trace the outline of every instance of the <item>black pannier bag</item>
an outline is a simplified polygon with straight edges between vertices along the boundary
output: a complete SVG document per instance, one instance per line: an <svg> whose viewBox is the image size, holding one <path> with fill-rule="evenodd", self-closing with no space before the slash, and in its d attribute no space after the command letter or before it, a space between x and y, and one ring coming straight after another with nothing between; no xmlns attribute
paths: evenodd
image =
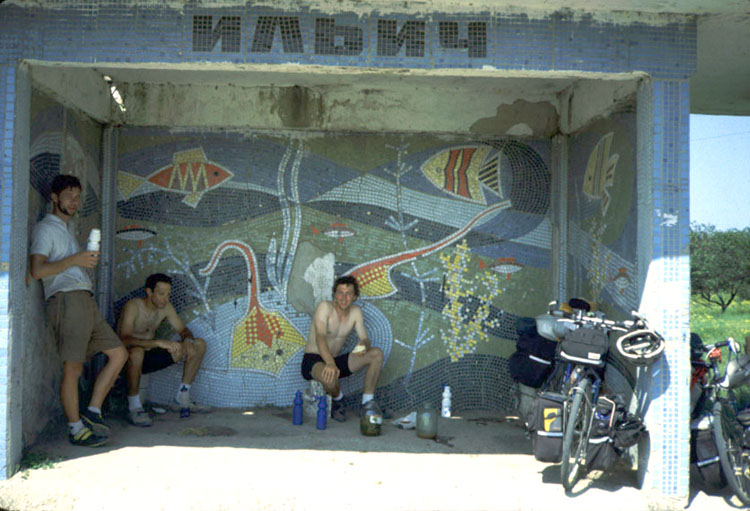
<svg viewBox="0 0 750 511"><path fill-rule="evenodd" d="M600 330L588 328L579 328L568 333L561 343L561 355L564 359L578 363L593 365L603 367L609 347L609 339L606 333Z"/></svg>
<svg viewBox="0 0 750 511"><path fill-rule="evenodd" d="M563 411L565 397L562 393L548 392L542 392L536 398L527 421L527 427L533 434L532 440L534 456L539 461L555 463L560 462L562 457Z"/></svg>
<svg viewBox="0 0 750 511"><path fill-rule="evenodd" d="M520 336L517 342L517 350L509 359L509 371L513 379L519 383L535 388L542 386L554 367L554 360L557 342L548 340L536 334L525 333Z"/></svg>
<svg viewBox="0 0 750 511"><path fill-rule="evenodd" d="M613 446L613 439L608 435L593 437L589 438L587 446L586 463L587 470L601 470L605 471L610 469L615 463L619 457Z"/></svg>
<svg viewBox="0 0 750 511"><path fill-rule="evenodd" d="M691 429L691 458L691 462L696 468L701 477L708 486L715 489L720 489L725 487L727 483L721 467L718 451L714 441L712 429Z"/></svg>
<svg viewBox="0 0 750 511"><path fill-rule="evenodd" d="M612 435L615 425L615 421L617 417L617 405L615 401L605 396L600 396L595 407L591 433L587 446L586 465L588 470L609 470L617 460L619 455L614 446Z"/></svg>

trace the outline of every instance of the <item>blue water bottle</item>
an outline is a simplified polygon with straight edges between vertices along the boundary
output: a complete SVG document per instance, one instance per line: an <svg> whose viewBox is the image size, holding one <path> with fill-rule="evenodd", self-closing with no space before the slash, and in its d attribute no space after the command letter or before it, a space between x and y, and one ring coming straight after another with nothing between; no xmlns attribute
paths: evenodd
<svg viewBox="0 0 750 511"><path fill-rule="evenodd" d="M303 404L302 393L298 390L295 395L294 401L293 412L293 425L301 425L303 421Z"/></svg>
<svg viewBox="0 0 750 511"><path fill-rule="evenodd" d="M319 401L317 417L317 421L316 425L317 429L322 430L326 429L327 413L327 400L325 394L319 397Z"/></svg>

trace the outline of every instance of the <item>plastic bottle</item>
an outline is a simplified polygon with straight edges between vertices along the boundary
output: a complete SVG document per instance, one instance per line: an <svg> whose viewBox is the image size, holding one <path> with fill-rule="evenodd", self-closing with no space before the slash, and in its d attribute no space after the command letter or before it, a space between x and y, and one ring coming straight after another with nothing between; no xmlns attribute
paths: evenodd
<svg viewBox="0 0 750 511"><path fill-rule="evenodd" d="M293 412L293 425L301 425L303 421L303 403L302 392L298 390L295 395L294 401Z"/></svg>
<svg viewBox="0 0 750 511"><path fill-rule="evenodd" d="M180 417L181 419L190 417L190 408L188 407L183 407L181 408L180 409Z"/></svg>
<svg viewBox="0 0 750 511"><path fill-rule="evenodd" d="M451 395L450 386L445 385L443 389L442 397L441 416L444 417L451 417Z"/></svg>
<svg viewBox="0 0 750 511"><path fill-rule="evenodd" d="M88 239L87 246L87 251L100 251L100 247L101 233L99 229L93 228L95 229L91 229Z"/></svg>
<svg viewBox="0 0 750 511"><path fill-rule="evenodd" d="M322 430L326 429L327 416L328 414L327 410L326 395L323 395L318 398L319 401L316 426L318 430Z"/></svg>
<svg viewBox="0 0 750 511"><path fill-rule="evenodd" d="M421 438L434 439L437 435L437 431L438 419L437 412L431 403L426 402L418 412L417 415L416 429L417 435Z"/></svg>

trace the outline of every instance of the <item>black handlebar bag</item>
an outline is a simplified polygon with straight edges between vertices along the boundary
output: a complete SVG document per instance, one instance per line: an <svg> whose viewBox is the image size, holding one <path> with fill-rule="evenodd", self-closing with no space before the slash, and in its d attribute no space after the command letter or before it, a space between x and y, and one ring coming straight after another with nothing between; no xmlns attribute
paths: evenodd
<svg viewBox="0 0 750 511"><path fill-rule="evenodd" d="M609 339L606 333L598 329L584 328L579 328L568 333L561 343L561 347L560 356L564 359L572 362L600 367L604 366L609 347Z"/></svg>

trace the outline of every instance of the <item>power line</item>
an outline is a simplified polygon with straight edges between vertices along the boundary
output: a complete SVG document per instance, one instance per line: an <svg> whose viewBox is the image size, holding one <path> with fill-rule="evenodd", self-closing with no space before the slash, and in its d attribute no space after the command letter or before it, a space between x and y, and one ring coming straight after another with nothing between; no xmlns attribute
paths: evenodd
<svg viewBox="0 0 750 511"><path fill-rule="evenodd" d="M739 132L726 134L700 138L694 139L690 139L690 142L694 142L699 141L713 139L729 137L733 136L740 135L750 134L750 131L745 131L743 132Z"/></svg>

